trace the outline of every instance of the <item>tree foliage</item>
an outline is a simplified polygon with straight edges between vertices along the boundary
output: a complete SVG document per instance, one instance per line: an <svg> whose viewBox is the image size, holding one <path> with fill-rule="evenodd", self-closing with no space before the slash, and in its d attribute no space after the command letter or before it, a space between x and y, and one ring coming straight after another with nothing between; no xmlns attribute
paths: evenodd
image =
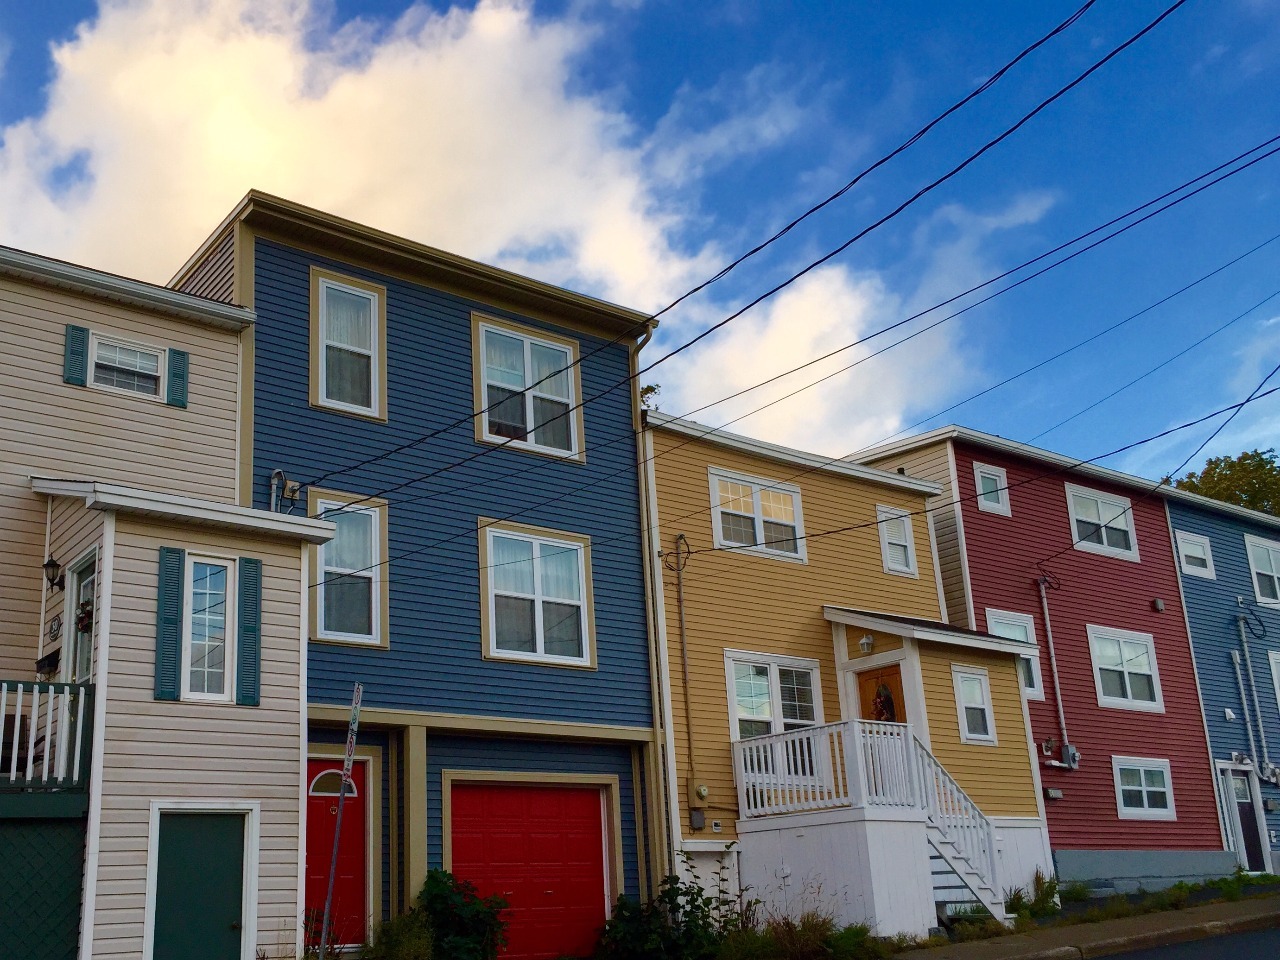
<svg viewBox="0 0 1280 960"><path fill-rule="evenodd" d="M1245 451L1236 457L1223 456L1209 459L1201 471L1190 473L1174 482L1174 486L1221 501L1280 516L1280 465L1274 447L1264 450Z"/></svg>

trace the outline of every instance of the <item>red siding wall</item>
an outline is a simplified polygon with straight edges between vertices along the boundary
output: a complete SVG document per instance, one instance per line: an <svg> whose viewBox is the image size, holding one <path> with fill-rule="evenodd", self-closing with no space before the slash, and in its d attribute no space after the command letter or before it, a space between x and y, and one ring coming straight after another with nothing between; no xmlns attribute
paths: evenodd
<svg viewBox="0 0 1280 960"><path fill-rule="evenodd" d="M1058 848L1097 849L1222 849L1205 733L1163 502L1155 497L1139 502L1140 493L1064 473L1046 477L1052 466L957 443L956 462L977 627L985 630L987 607L1035 615L1046 699L1029 701L1034 740L1060 739L1035 563L1073 544L1065 490L1066 482L1127 497L1132 501L1140 563L1070 549L1045 565L1061 586L1049 592L1049 606L1068 731L1083 758L1079 770L1068 772L1041 766L1043 786L1062 789L1065 799L1045 802L1051 841ZM1099 707L1086 630L1089 624L1153 634L1165 712L1153 713ZM1177 821L1120 820L1117 814L1111 760L1113 755L1168 759L1171 765ZM1007 470L1012 517L983 512L975 504L974 460ZM1164 600L1163 613L1152 610L1153 599Z"/></svg>

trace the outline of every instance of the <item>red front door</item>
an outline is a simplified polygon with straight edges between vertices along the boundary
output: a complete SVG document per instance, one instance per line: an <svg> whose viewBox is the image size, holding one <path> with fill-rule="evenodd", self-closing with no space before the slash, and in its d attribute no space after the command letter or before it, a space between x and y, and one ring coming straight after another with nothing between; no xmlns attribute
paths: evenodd
<svg viewBox="0 0 1280 960"><path fill-rule="evenodd" d="M609 891L606 885L606 847L602 795L600 788L479 784L455 784L452 788L451 824L452 838L452 870L457 877L473 882L483 895L498 894L508 902L508 947L503 956L512 960L590 956L606 918Z"/></svg>
<svg viewBox="0 0 1280 960"><path fill-rule="evenodd" d="M363 944L366 940L368 915L366 763L356 761L351 772L354 789L349 784L345 799L331 913L329 943L339 945ZM307 842L305 898L307 942L314 945L319 941L334 842L342 760L308 760Z"/></svg>

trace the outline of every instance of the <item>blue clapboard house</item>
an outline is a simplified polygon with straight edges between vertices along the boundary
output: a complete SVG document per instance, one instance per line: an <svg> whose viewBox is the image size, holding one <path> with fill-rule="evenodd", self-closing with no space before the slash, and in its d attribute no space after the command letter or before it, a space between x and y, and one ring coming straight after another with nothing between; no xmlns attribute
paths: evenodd
<svg viewBox="0 0 1280 960"><path fill-rule="evenodd" d="M353 682L365 684L353 795L346 798L335 887L335 928L339 943L362 943L375 923L411 905L429 868L444 867L509 900L509 957L585 956L618 895L638 895L664 870L660 806L637 450L636 352L653 328L648 316L455 256L255 191L241 202L171 282L178 289L254 308L258 321L241 341L254 376L240 384L241 503L336 521L337 535L310 556L306 677L309 707L306 895L310 910L322 905L334 837L341 758Z"/></svg>
<svg viewBox="0 0 1280 960"><path fill-rule="evenodd" d="M1170 491L1166 499L1211 750L1226 848L1233 850L1243 870L1273 872L1280 867L1280 696L1280 518L1180 491Z"/></svg>

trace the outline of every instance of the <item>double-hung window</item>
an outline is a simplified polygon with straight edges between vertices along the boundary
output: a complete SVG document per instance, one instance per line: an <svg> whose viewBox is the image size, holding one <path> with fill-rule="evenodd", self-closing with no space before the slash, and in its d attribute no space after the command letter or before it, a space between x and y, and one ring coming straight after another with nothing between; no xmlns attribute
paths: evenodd
<svg viewBox="0 0 1280 960"><path fill-rule="evenodd" d="M482 578L486 584L485 641L488 658L521 660L568 666L594 666L589 573L589 543L585 538L516 525L492 524L480 529Z"/></svg>
<svg viewBox="0 0 1280 960"><path fill-rule="evenodd" d="M1176 531L1175 535L1180 567L1183 574L1209 579L1216 579L1211 543L1208 537L1183 531Z"/></svg>
<svg viewBox="0 0 1280 960"><path fill-rule="evenodd" d="M1101 706L1156 712L1164 712L1157 665L1154 638L1149 634L1089 625L1087 629L1090 645L1098 701Z"/></svg>
<svg viewBox="0 0 1280 960"><path fill-rule="evenodd" d="M813 660L726 650L726 669L729 686L731 739L739 740L806 729L823 723L818 664ZM820 747L816 751L811 740L787 744L775 742L766 749L753 751L747 754L745 775L749 778L782 770L791 775L809 778L818 774L822 760Z"/></svg>
<svg viewBox="0 0 1280 960"><path fill-rule="evenodd" d="M93 386L115 390L159 401L163 398L163 373L165 366L165 350L136 343L94 334L91 339L91 381Z"/></svg>
<svg viewBox="0 0 1280 960"><path fill-rule="evenodd" d="M908 511L886 506L877 506L877 518L884 570L889 573L910 576L918 576L911 517Z"/></svg>
<svg viewBox="0 0 1280 960"><path fill-rule="evenodd" d="M1045 698L1034 619L1031 615L988 608L986 612L987 630L992 635L1014 640L1027 645L1027 653L1019 654L1018 667L1021 685L1026 698L1041 700Z"/></svg>
<svg viewBox="0 0 1280 960"><path fill-rule="evenodd" d="M181 675L181 697L185 700L231 701L234 689L235 650L236 561L188 553L186 558L184 612Z"/></svg>
<svg viewBox="0 0 1280 960"><path fill-rule="evenodd" d="M1116 793L1118 816L1122 819L1176 820L1171 779L1171 769L1169 760L1113 756L1113 775Z"/></svg>
<svg viewBox="0 0 1280 960"><path fill-rule="evenodd" d="M1083 551L1134 561L1139 559L1137 543L1134 534L1131 504L1130 499L1067 484L1066 488L1074 547Z"/></svg>
<svg viewBox="0 0 1280 960"><path fill-rule="evenodd" d="M1280 542L1267 541L1247 534L1245 539L1257 602L1262 604L1275 605L1280 603Z"/></svg>
<svg viewBox="0 0 1280 960"><path fill-rule="evenodd" d="M974 462L974 469L977 507L981 511L1007 516L1011 516L1011 509L1006 471L1002 468Z"/></svg>
<svg viewBox="0 0 1280 960"><path fill-rule="evenodd" d="M988 673L984 668L958 665L953 665L953 683L957 706L961 742L992 745L997 743L992 707Z"/></svg>
<svg viewBox="0 0 1280 960"><path fill-rule="evenodd" d="M319 497L311 505L313 515L334 522L336 526L335 538L319 547L317 599L317 638L323 640L377 645L386 643L383 635L385 595L385 505L365 503Z"/></svg>
<svg viewBox="0 0 1280 960"><path fill-rule="evenodd" d="M535 336L510 325L478 320L475 327L479 343L479 380L484 388L476 401L485 412L477 426L483 441L502 442L557 456L576 457L581 451L581 419L576 408L580 399L576 373L577 347L572 342L544 336Z"/></svg>
<svg viewBox="0 0 1280 960"><path fill-rule="evenodd" d="M806 560L800 489L794 485L772 482L712 468L710 472L712 515L716 546L794 560Z"/></svg>
<svg viewBox="0 0 1280 960"><path fill-rule="evenodd" d="M385 289L379 286L313 269L312 274L312 404L334 410L379 419L385 418Z"/></svg>

